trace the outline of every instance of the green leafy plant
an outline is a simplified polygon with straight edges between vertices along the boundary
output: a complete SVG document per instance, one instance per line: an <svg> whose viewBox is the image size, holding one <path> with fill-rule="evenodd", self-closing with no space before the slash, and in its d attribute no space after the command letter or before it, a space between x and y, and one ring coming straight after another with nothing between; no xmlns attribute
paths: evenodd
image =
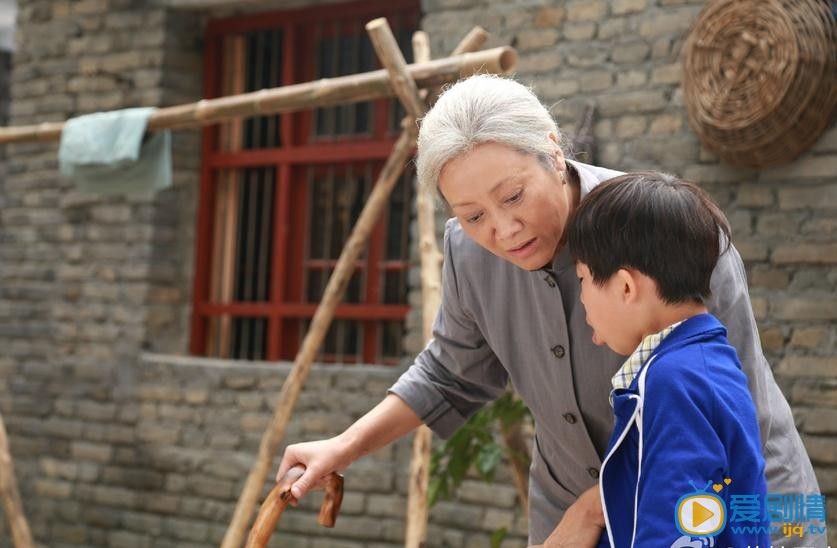
<svg viewBox="0 0 837 548"><path fill-rule="evenodd" d="M502 460L505 452L512 461L512 465L518 469L528 470L529 454L525 447L519 442L511 441L510 433L518 431L523 422L532 418L528 409L510 390L503 396L474 415L442 445L434 450L431 460L430 481L428 492L429 504L433 505L441 498L450 498L466 476L469 470L473 467L484 481L493 481L497 466ZM505 440L505 449L499 441L499 439ZM521 497L525 501L525 492Z"/></svg>

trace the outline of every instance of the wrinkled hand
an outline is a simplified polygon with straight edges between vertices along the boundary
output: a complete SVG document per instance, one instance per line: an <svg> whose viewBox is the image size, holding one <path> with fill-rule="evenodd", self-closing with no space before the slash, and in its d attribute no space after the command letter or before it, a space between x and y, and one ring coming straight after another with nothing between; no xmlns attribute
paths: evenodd
<svg viewBox="0 0 837 548"><path fill-rule="evenodd" d="M304 467L304 473L292 484L291 493L296 500L300 499L310 490L324 486L326 478L331 472L339 472L346 468L351 462L348 445L341 437L337 436L329 439L291 445L286 448L276 476L276 482L281 481L291 468L300 466Z"/></svg>
<svg viewBox="0 0 837 548"><path fill-rule="evenodd" d="M598 484L586 491L568 508L559 524L543 544L543 548L595 548L605 527Z"/></svg>

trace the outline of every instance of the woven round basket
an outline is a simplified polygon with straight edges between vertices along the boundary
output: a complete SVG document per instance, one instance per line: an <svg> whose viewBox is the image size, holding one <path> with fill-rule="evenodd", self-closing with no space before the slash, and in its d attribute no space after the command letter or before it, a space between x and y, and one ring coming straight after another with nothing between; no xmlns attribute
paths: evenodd
<svg viewBox="0 0 837 548"><path fill-rule="evenodd" d="M810 147L829 124L837 104L837 35L830 2L825 0L710 0L699 16L684 46L684 93L690 125L704 144L728 163L737 166L761 168L788 162Z"/></svg>

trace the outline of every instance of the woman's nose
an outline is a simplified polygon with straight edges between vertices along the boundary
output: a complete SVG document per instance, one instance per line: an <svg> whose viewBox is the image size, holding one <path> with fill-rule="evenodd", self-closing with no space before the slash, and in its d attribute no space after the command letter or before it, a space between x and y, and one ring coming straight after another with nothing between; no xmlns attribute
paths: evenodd
<svg viewBox="0 0 837 548"><path fill-rule="evenodd" d="M496 238L501 241L514 237L522 228L522 223L515 216L506 214L507 215L499 215L496 220L495 229Z"/></svg>

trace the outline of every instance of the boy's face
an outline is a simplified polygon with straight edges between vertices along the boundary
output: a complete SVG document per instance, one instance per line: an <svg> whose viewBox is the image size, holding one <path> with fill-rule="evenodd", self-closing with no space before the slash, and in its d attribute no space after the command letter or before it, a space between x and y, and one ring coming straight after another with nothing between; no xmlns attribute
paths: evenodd
<svg viewBox="0 0 837 548"><path fill-rule="evenodd" d="M631 320L627 306L626 291L630 293L630 288L626 287L618 272L600 286L595 283L587 265L581 262L576 262L576 271L580 284L580 299L586 310L586 320L593 330L593 342L597 345L605 344L615 352L626 356L631 354L636 348L641 338L631 328Z"/></svg>

